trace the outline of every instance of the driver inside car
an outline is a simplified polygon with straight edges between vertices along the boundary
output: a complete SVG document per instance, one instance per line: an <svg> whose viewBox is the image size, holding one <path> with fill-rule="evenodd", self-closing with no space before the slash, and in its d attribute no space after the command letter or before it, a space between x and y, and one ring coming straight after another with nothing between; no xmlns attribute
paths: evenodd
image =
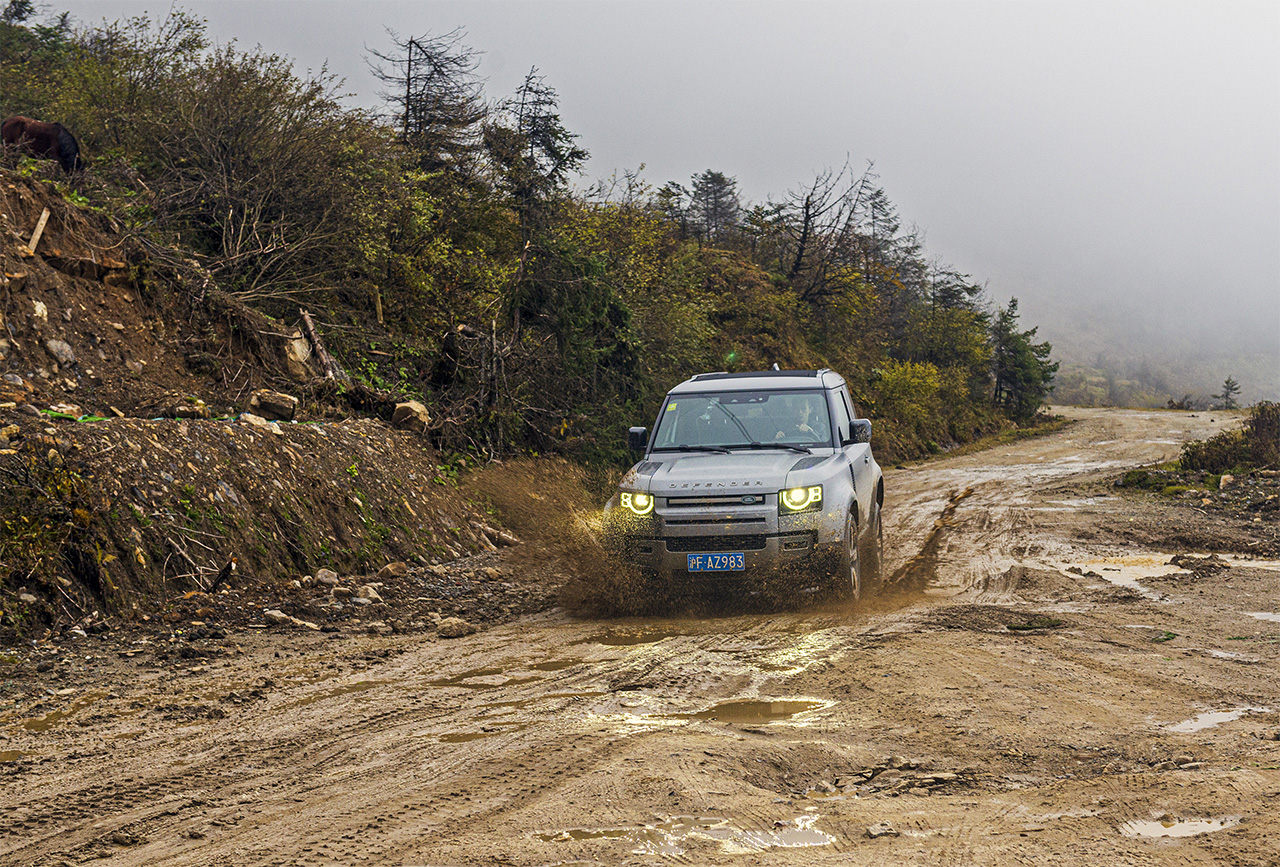
<svg viewBox="0 0 1280 867"><path fill-rule="evenodd" d="M814 418L814 410L813 403L807 400L802 400L796 409L793 418L793 424L787 429L779 430L775 436L775 440L792 439L811 441L816 441L824 439L825 435L818 432L813 425L818 424Z"/></svg>

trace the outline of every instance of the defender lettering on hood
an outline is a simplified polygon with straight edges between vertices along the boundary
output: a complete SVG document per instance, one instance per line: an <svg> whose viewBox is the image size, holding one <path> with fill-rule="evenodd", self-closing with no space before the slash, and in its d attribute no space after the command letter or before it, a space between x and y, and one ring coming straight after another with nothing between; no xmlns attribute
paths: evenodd
<svg viewBox="0 0 1280 867"><path fill-rule="evenodd" d="M764 486L763 480L756 481L747 481L739 482L735 481L725 482L706 482L682 483L668 483L668 489L722 488L735 487Z"/></svg>

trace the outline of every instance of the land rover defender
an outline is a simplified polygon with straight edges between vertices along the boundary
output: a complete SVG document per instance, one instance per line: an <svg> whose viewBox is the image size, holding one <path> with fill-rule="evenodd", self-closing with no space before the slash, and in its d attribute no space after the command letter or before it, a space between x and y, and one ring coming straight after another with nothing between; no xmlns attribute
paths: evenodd
<svg viewBox="0 0 1280 867"><path fill-rule="evenodd" d="M673 586L711 578L734 580L744 574L793 576L798 574L853 600L876 591L881 579L881 510L884 499L883 475L870 447L871 423L859 417L843 377L825 369L698 374L674 388L666 397L651 434L643 426L629 429L629 443L643 458L627 472L605 510L605 543L614 555Z"/></svg>

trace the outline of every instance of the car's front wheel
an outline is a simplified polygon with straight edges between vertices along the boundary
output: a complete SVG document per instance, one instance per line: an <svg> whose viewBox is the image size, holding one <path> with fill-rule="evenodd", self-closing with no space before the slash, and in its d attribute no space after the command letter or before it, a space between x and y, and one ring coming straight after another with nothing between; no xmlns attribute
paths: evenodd
<svg viewBox="0 0 1280 867"><path fill-rule="evenodd" d="M840 560L834 583L834 589L840 597L849 601L856 602L862 597L862 581L863 567L861 561L861 547L859 540L857 516L851 512L846 518L846 522Z"/></svg>
<svg viewBox="0 0 1280 867"><path fill-rule="evenodd" d="M860 582L861 594L869 597L877 594L882 586L883 578L883 563L882 559L883 543L883 531L880 506L873 501L868 530L859 541L859 551L858 560L860 567Z"/></svg>

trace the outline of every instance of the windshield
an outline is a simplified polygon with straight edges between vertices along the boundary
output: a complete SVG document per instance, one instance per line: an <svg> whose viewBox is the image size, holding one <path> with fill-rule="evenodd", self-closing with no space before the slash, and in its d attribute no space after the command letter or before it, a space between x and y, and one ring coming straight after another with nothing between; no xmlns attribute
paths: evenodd
<svg viewBox="0 0 1280 867"><path fill-rule="evenodd" d="M831 426L824 392L820 390L808 391L732 392L685 394L669 397L657 427L653 446L657 450L690 447L721 447L750 446L754 444L788 446L818 446L831 444Z"/></svg>

